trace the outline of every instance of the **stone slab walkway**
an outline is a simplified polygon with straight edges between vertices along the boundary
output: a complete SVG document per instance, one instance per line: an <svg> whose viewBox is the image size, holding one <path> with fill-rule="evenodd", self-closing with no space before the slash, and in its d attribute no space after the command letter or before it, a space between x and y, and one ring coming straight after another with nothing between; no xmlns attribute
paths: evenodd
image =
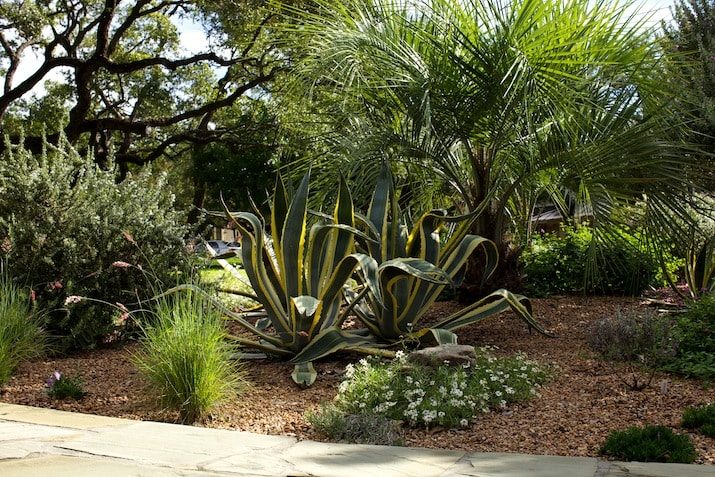
<svg viewBox="0 0 715 477"><path fill-rule="evenodd" d="M496 453L481 453L381 446L333 444L297 440L291 437L262 435L236 431L211 429L152 422L142 422L0 403L0 477L37 476L81 477L148 476L305 476L454 477L610 477L715 477L715 466L610 462L597 459Z"/></svg>

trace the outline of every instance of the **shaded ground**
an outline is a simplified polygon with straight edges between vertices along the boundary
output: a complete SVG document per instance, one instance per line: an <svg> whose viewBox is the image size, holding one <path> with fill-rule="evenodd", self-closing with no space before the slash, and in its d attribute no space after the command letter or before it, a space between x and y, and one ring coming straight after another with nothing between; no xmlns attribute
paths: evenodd
<svg viewBox="0 0 715 477"><path fill-rule="evenodd" d="M408 445L474 451L568 455L573 456L595 456L610 430L648 423L664 424L681 432L679 421L683 408L715 401L715 388L668 375L657 375L651 388L638 392L626 390L613 369L595 358L585 343L585 330L593 319L614 314L617 310L638 307L639 299L617 298L566 297L534 300L535 315L559 336L551 338L529 333L523 323L508 314L465 328L460 334L460 343L499 346L497 353L510 354L521 350L531 358L554 368L556 376L542 389L539 397L477 418L470 428L451 431L441 430L409 430L407 437ZM128 359L136 344L119 349L103 349L68 358L39 361L23 365L0 394L0 401L145 420L171 420L174 416L156 411L142 394L142 381ZM284 434L317 439L303 419L303 412L334 396L345 365L358 356L343 356L316 364L320 376L314 386L306 390L297 389L289 377L291 367L283 363L262 361L246 363L253 387L237 401L218 410L206 426L232 428L268 434ZM51 401L45 394L44 382L53 370L82 377L89 395L80 402ZM715 464L715 440L691 433L702 463ZM431 313L441 317L457 305L442 302Z"/></svg>

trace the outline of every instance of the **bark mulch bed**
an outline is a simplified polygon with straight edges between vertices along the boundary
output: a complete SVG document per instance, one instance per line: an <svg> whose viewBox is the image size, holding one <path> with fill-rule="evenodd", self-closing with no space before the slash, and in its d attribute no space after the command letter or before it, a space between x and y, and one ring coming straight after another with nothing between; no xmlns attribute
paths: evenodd
<svg viewBox="0 0 715 477"><path fill-rule="evenodd" d="M554 368L554 378L542 388L538 397L479 417L469 428L456 430L407 430L407 445L481 452L510 452L575 456L595 456L610 430L649 423L668 425L680 433L679 422L683 408L715 401L715 388L669 375L657 375L651 387L643 391L628 391L612 368L595 357L585 344L585 331L592 320L642 305L641 300L628 298L556 297L533 301L535 315L557 334L556 339L529 333L523 323L508 313L460 330L460 343L497 346L497 353L510 354L521 350L532 359ZM143 396L141 379L128 359L138 345L133 344L117 349L101 349L61 359L49 359L24 364L0 393L0 401L13 403L144 420L172 421L176 415L159 411ZM291 366L280 362L248 361L246 367L253 386L236 401L222 407L204 425L210 427L231 428L260 433L289 435L319 440L304 420L303 413L334 397L345 365L359 357L342 355L315 364L320 376L315 385L307 390L298 389L290 379ZM83 378L88 395L79 402L50 400L45 393L44 382L54 370ZM698 462L715 465L715 440L690 432L700 457ZM456 308L456 303L438 303L431 313L435 318Z"/></svg>

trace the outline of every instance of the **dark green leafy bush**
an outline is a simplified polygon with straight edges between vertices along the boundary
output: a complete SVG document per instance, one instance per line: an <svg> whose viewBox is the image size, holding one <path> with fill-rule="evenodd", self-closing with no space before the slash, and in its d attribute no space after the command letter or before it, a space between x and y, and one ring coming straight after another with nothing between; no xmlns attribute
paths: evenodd
<svg viewBox="0 0 715 477"><path fill-rule="evenodd" d="M673 335L671 318L660 316L649 310L644 313L633 312L623 313L619 310L615 316L603 318L592 323L587 330L587 341L590 347L604 359L612 363L616 368L622 381L632 390L640 390L650 385L656 369L669 361L676 355L678 344ZM638 374L642 369L648 374L643 378Z"/></svg>
<svg viewBox="0 0 715 477"><path fill-rule="evenodd" d="M46 383L48 396L52 398L62 400L69 399L80 400L87 394L84 390L82 380L78 378L65 375L56 370Z"/></svg>
<svg viewBox="0 0 715 477"><path fill-rule="evenodd" d="M707 405L684 409L682 420L682 427L696 430L704 435L715 438L715 402Z"/></svg>
<svg viewBox="0 0 715 477"><path fill-rule="evenodd" d="M662 273L659 259L655 253L650 252L639 236L621 232L620 237L602 246L600 253L596 255L596 267L589 268L591 249L593 245L593 231L587 226L581 225L576 227L562 226L559 233L551 233L535 237L532 244L522 254L521 259L523 264L525 277L524 285L527 293L534 296L545 296L559 294L580 293L614 295L638 295L649 286L660 286L667 285ZM678 262L668 255L666 259L669 273L674 273L678 267Z"/></svg>
<svg viewBox="0 0 715 477"><path fill-rule="evenodd" d="M610 434L600 452L605 455L628 461L676 463L692 463L697 457L694 447L689 436L676 434L670 429L664 426L648 425L644 427L631 427L621 431L615 431Z"/></svg>
<svg viewBox="0 0 715 477"><path fill-rule="evenodd" d="M692 377L711 380L715 378L715 293L704 294L700 300L691 302L687 311L678 316L674 332L680 344L678 353L674 360L667 364L665 370Z"/></svg>
<svg viewBox="0 0 715 477"><path fill-rule="evenodd" d="M372 413L346 414L338 409L333 405L322 405L319 411L306 413L306 419L313 427L316 432L325 436L332 442L379 445L404 445L403 433L398 422L381 415Z"/></svg>
<svg viewBox="0 0 715 477"><path fill-rule="evenodd" d="M174 198L163 175L146 170L117 184L115 170L100 170L89 157L83 157L65 141L57 147L47 145L45 154L36 157L22 148L8 145L0 162L0 258L6 257L19 280L33 287L40 305L48 310L46 327L48 334L62 338L59 348L90 348L113 329L114 309L92 301L83 301L67 310L62 310L66 298L72 294L111 302L134 302L152 293L146 276L160 282L175 283L177 271L183 266L185 255L183 239L185 228L181 225L182 215L173 209Z"/></svg>

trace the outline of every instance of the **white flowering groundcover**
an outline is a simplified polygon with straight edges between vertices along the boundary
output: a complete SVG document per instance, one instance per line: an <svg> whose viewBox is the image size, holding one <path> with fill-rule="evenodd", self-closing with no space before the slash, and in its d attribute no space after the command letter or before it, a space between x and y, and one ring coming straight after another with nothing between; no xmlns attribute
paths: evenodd
<svg viewBox="0 0 715 477"><path fill-rule="evenodd" d="M335 402L336 408L347 414L374 413L392 419L406 422L413 426L466 427L477 414L489 412L493 408L506 407L509 403L526 399L536 394L539 387L548 378L548 371L523 355L497 359L485 348L479 348L475 365L451 366L447 363L438 367L427 367L407 362L405 354L400 352L392 362L382 362L376 359L363 359L356 365L349 364L346 369L346 378L341 384Z"/></svg>

